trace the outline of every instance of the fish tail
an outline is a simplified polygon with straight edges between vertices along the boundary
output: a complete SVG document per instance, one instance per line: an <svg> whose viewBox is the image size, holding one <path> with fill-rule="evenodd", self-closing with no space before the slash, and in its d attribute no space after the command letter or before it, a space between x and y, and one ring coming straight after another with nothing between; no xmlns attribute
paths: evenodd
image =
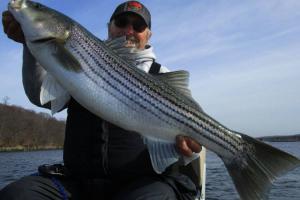
<svg viewBox="0 0 300 200"><path fill-rule="evenodd" d="M228 171L232 178L235 186L242 200L260 200L267 199L267 195L269 191L272 184L277 177L287 172L288 171L300 166L300 160L297 158L287 153L282 151L262 142L250 137L245 135L241 135L245 146L245 150L234 157L233 159L229 160L225 158L222 158Z"/></svg>

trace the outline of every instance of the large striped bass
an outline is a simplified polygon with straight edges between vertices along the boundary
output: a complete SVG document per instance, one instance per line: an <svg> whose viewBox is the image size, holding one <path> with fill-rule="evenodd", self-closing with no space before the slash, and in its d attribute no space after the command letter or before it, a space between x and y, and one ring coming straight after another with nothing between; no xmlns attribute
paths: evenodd
<svg viewBox="0 0 300 200"><path fill-rule="evenodd" d="M184 134L195 139L201 144L214 152L223 160L242 200L251 200L266 199L268 190L276 177L300 165L300 159L243 134L238 133L227 128L202 111L199 106L192 97L187 83L188 79L188 73L184 71L177 71L155 76L146 73L135 67L131 57L134 55L135 49L124 48L119 39L105 43L97 38L80 25L68 17L41 4L25 0L10 0L9 9L21 26L25 36L27 46L36 59L52 77L44 81L41 96L42 103L50 102L56 111L60 105L55 101L63 98L62 91L66 91L83 106L100 117L125 129L141 134L148 146L153 168L159 173L163 172L166 167L178 160L178 155L175 149L175 137L179 134ZM57 86L52 86L54 82L58 82Z"/></svg>

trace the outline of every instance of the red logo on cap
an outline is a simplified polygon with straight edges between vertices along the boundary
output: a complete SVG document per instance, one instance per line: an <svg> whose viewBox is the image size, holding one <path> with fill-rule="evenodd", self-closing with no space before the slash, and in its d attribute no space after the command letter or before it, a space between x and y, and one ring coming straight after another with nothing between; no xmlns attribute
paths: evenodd
<svg viewBox="0 0 300 200"><path fill-rule="evenodd" d="M142 9L142 5L138 2L129 2L128 5L127 10L130 11L132 10L137 11Z"/></svg>

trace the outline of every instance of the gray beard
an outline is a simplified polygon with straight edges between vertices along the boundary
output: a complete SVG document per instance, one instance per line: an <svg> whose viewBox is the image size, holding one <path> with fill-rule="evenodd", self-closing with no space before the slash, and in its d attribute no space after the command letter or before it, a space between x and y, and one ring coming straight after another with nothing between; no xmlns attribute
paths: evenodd
<svg viewBox="0 0 300 200"><path fill-rule="evenodd" d="M137 48L139 44L139 41L135 38L132 36L126 36L126 38L125 45L123 46L133 48Z"/></svg>

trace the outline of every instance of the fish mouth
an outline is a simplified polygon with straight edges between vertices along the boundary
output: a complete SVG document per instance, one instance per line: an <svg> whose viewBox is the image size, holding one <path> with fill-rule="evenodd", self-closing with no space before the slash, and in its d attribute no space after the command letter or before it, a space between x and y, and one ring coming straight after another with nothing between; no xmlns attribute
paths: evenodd
<svg viewBox="0 0 300 200"><path fill-rule="evenodd" d="M8 3L8 7L9 9L20 10L21 9L24 3L26 3L26 1L24 0L12 0Z"/></svg>
<svg viewBox="0 0 300 200"><path fill-rule="evenodd" d="M54 37L44 37L46 38L41 38L30 40L31 43L36 43L37 44L42 43L46 43L56 40L56 38Z"/></svg>

